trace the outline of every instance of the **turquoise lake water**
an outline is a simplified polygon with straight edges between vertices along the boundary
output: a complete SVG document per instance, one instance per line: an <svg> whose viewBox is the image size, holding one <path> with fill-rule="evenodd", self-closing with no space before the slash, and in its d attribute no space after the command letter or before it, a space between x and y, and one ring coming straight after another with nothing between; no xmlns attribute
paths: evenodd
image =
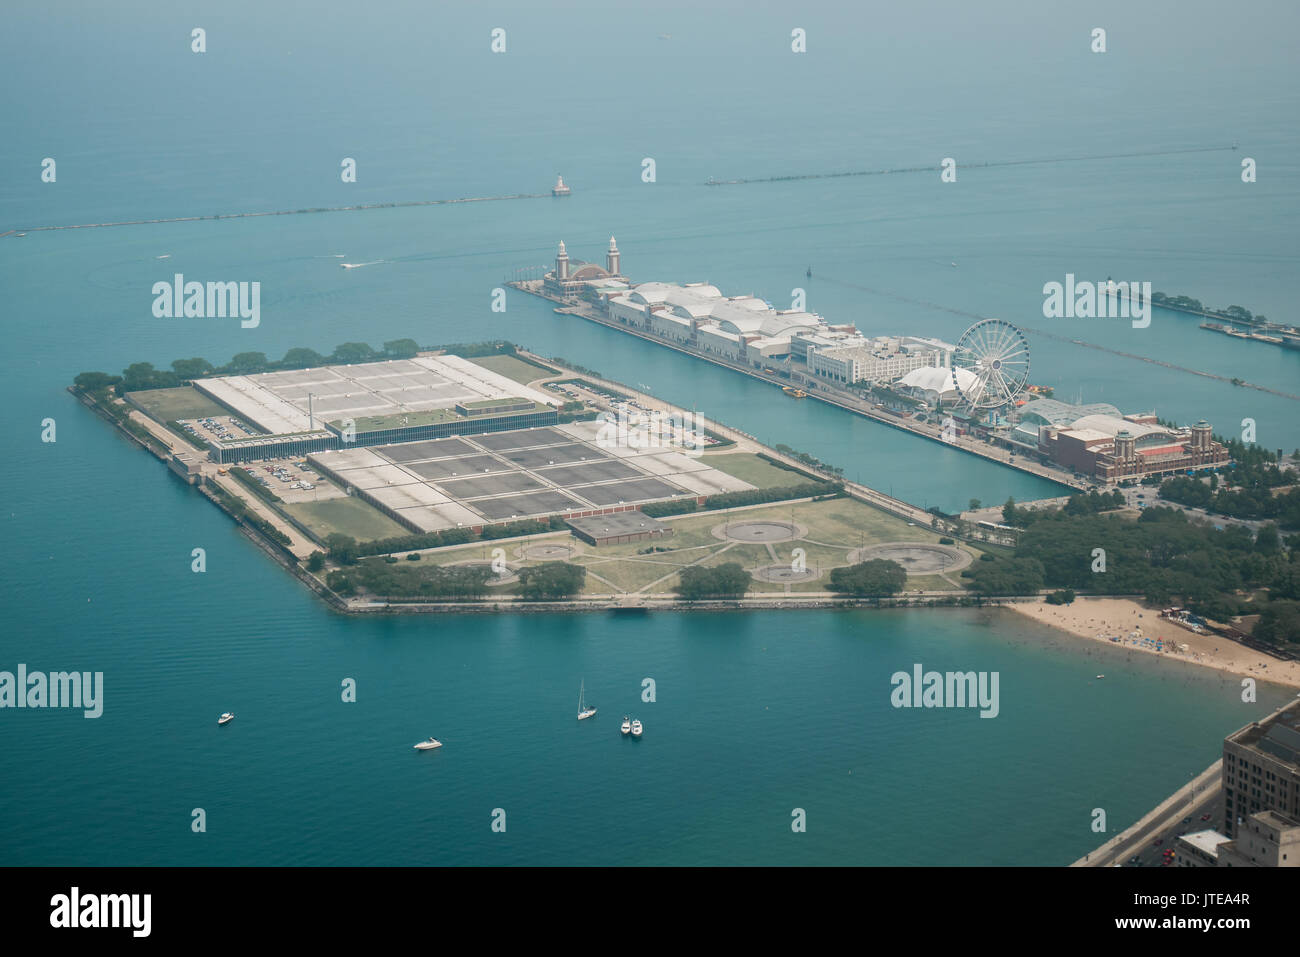
<svg viewBox="0 0 1300 957"><path fill-rule="evenodd" d="M1001 611L338 618L249 544L217 510L62 391L78 372L199 355L220 363L235 353L411 337L428 344L502 338L577 362L761 437L808 451L864 482L926 507L1041 497L1056 487L567 316L513 291L504 314L490 311L491 293L516 267L548 263L560 238L576 257L599 260L612 232L632 278L709 282L784 305L798 286L814 311L872 332L956 337L973 320L945 309L1006 318L1030 334L1033 382L1183 422L1204 416L1229 435L1248 417L1267 447L1300 446L1300 402L1036 335L1036 329L1298 394L1300 355L1199 330L1195 320L1159 312L1145 331L1118 321L1042 319L1042 284L1076 276L1149 279L1155 288L1294 321L1299 206L1292 9L1278 3L1243 21L1213 5L1180 5L1179 26L1153 11L1103 4L1078 17L1015 4L891 12L892 22L838 9L662 5L655 12L575 5L568 20L522 6L430 12L424 4L377 5L372 16L314 20L236 2L198 23L157 3L91 11L60 3L12 13L0 46L0 228L543 191L563 172L572 198L49 232L0 239L6 341L0 383L12 437L0 466L4 616L0 669L104 671L105 714L0 710L0 864L773 863L1066 864L1099 842L1087 827L1097 806L1121 829L1218 757L1221 738L1292 695L1273 688L1248 707L1231 678L1102 646L1082 647ZM151 285L172 276L262 282L262 322L153 319ZM919 662L928 669L1000 672L1001 712L891 709L889 675ZM708 188L706 179L907 166L1171 150L1237 144L1232 150L965 170L947 187L927 173ZM580 725L573 718L579 679L601 713ZM1105 57L1087 54L1088 30L1113 23ZM624 712L646 721L642 742L619 738ZM489 29L507 26L509 53L487 54ZM791 27L808 29L809 53L788 53ZM209 53L188 52L193 25L207 26ZM338 182L343 156L358 159L359 183ZM1259 182L1240 182L1241 156L1259 160ZM190 573L190 549L207 549L208 573ZM421 755L410 744L433 733L446 747ZM58 159L57 183L39 183L44 156ZM208 811L208 833L190 833L193 808ZM792 809L807 810L808 833L791 834ZM57 444L39 442L44 418L57 420ZM640 182L645 156L657 159L658 182ZM358 681L357 703L339 701L346 677ZM506 809L507 832L491 831L492 809ZM639 700L644 677L656 680L657 701Z"/></svg>

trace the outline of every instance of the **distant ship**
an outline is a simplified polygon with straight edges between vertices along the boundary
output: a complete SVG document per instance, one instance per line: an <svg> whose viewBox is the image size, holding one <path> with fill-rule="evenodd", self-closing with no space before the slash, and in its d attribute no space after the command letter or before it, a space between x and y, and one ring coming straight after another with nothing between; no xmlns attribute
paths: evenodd
<svg viewBox="0 0 1300 957"><path fill-rule="evenodd" d="M585 682L580 683L580 693L579 708L577 716L577 720L583 720L595 715L598 709L592 707L585 706L584 694L585 692Z"/></svg>
<svg viewBox="0 0 1300 957"><path fill-rule="evenodd" d="M643 727L641 722L638 718L631 722L630 732L632 737L639 739L642 735Z"/></svg>
<svg viewBox="0 0 1300 957"><path fill-rule="evenodd" d="M629 717L625 715L621 727L621 733L625 735L629 734L631 730L631 725Z"/></svg>
<svg viewBox="0 0 1300 957"><path fill-rule="evenodd" d="M429 750L438 748L442 746L442 743L431 737L425 741L420 742L414 745L414 749L421 750Z"/></svg>
<svg viewBox="0 0 1300 957"><path fill-rule="evenodd" d="M557 174L557 181L551 192L554 197L568 196L571 192L571 188L564 184L562 177Z"/></svg>
<svg viewBox="0 0 1300 957"><path fill-rule="evenodd" d="M233 713L226 712L221 715L218 720L218 725L224 725L230 722L235 717Z"/></svg>

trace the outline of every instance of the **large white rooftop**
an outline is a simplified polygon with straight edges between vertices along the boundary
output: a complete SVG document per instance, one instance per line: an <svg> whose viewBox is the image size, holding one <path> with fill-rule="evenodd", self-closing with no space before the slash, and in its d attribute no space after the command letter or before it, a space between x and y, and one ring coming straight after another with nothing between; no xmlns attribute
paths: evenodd
<svg viewBox="0 0 1300 957"><path fill-rule="evenodd" d="M324 422L404 412L449 408L458 403L515 396L555 406L556 397L542 393L456 355L422 356L406 359L197 380L195 387L236 412L237 416L271 434L290 434L321 428Z"/></svg>

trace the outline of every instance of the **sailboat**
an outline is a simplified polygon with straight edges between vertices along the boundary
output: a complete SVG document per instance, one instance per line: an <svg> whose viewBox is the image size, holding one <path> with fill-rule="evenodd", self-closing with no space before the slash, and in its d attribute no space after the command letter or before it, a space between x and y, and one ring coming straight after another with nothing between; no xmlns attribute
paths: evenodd
<svg viewBox="0 0 1300 957"><path fill-rule="evenodd" d="M589 707L585 706L585 682L580 683L580 693L579 708L577 716L578 720L583 720L595 715L598 710L594 707Z"/></svg>

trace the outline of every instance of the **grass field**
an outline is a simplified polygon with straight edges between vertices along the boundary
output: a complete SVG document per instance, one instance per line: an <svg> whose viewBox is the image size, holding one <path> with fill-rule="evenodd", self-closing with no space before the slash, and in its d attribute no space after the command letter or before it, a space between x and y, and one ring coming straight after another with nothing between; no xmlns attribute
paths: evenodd
<svg viewBox="0 0 1300 957"><path fill-rule="evenodd" d="M767 488L799 485L810 480L800 473L774 466L753 453L730 453L704 456L703 461L710 466L759 488Z"/></svg>
<svg viewBox="0 0 1300 957"><path fill-rule="evenodd" d="M279 506L322 539L335 532L351 536L361 542L408 534L408 530L357 497L346 497L317 502L305 502Z"/></svg>
<svg viewBox="0 0 1300 957"><path fill-rule="evenodd" d="M469 361L523 384L555 374L523 361L513 356L505 355L493 355L470 358Z"/></svg>
<svg viewBox="0 0 1300 957"><path fill-rule="evenodd" d="M860 546L905 541L937 543L939 536L928 529L916 526L848 498L790 505L780 504L728 513L701 512L668 521L673 537L611 546L582 546L573 561L589 569L584 594L635 592L646 587L652 593L669 593L677 583L680 568L696 563L708 566L737 561L748 570L793 561L795 548L801 549L806 564L822 573L817 580L789 586L792 592L819 592L829 590L829 569L848 564L850 552ZM752 521L788 521L793 520L808 529L805 539L771 544L728 543L713 536L712 529L719 525ZM489 559L492 548L503 547L512 566L536 564L516 557L517 542L481 542L470 548L436 550L425 554L424 561L441 563ZM951 584L935 574L908 578L907 591L953 588ZM750 591L761 593L785 592L786 586L755 581ZM568 532L530 540L528 544L573 542ZM754 459L747 455L736 455L729 458ZM966 548L976 556L979 550Z"/></svg>
<svg viewBox="0 0 1300 957"><path fill-rule="evenodd" d="M206 397L189 385L177 388L150 390L131 393L132 399L152 417L164 424L171 421L229 414L229 411Z"/></svg>

